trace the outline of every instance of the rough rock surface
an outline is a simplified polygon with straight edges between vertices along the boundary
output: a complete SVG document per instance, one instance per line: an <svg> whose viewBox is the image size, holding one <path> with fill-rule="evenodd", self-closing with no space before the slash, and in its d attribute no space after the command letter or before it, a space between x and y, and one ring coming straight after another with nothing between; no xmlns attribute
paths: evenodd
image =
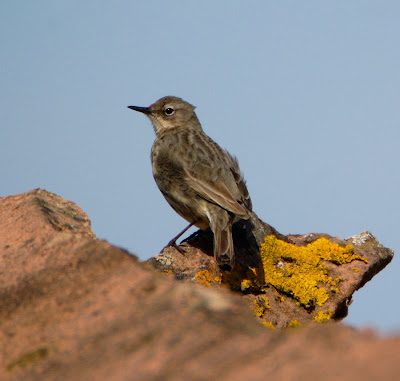
<svg viewBox="0 0 400 381"><path fill-rule="evenodd" d="M238 264L231 273L221 272L213 258L212 235L210 230L196 232L180 245L187 253L183 255L173 247L168 247L147 262L159 271L174 274L177 279L191 279L210 287L227 287L242 294L250 304L256 314L264 323L272 328L303 325L315 321L340 320L346 316L354 293L387 265L393 259L393 251L382 246L371 233L365 232L344 240L324 234L315 233L302 235L292 235L284 236L254 215L250 221L240 221L234 225L233 234ZM263 243L265 235L270 235L269 239ZM259 255L259 245L264 248ZM251 251L246 252L249 246ZM270 257L275 252L274 258Z"/></svg>
<svg viewBox="0 0 400 381"><path fill-rule="evenodd" d="M88 217L74 204L44 190L34 190L21 195L0 198L0 380L220 380L266 379L270 380L323 379L397 380L400 373L400 337L382 338L371 332L355 330L340 324L327 323L304 328L277 330L265 329L256 319L242 298L228 290L207 288L192 282L177 282L175 277L157 273L128 253L103 241L97 240L91 231ZM211 259L195 251L194 255L199 262Z"/></svg>

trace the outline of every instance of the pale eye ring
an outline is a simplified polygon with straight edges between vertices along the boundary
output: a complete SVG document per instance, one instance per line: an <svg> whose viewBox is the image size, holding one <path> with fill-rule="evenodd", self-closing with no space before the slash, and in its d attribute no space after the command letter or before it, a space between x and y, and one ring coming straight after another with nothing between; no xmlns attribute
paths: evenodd
<svg viewBox="0 0 400 381"><path fill-rule="evenodd" d="M167 108L166 108L164 112L165 112L166 115L172 115L174 113L174 109L170 107L169 107Z"/></svg>

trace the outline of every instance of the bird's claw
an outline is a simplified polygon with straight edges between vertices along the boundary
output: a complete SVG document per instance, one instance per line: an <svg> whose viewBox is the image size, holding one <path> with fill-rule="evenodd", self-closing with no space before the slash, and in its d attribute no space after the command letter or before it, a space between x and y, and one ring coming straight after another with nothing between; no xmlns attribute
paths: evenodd
<svg viewBox="0 0 400 381"><path fill-rule="evenodd" d="M176 240L172 240L163 248L165 249L169 247L173 247L179 252L184 255L185 254L186 254L185 250L181 247L178 244L177 246Z"/></svg>

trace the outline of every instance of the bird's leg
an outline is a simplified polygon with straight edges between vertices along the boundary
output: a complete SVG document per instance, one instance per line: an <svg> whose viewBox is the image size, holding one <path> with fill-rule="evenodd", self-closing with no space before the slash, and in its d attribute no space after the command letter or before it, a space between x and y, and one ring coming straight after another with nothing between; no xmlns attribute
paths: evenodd
<svg viewBox="0 0 400 381"><path fill-rule="evenodd" d="M177 249L181 254L185 254L185 251L176 244L177 239L178 239L191 227L196 223L196 221L191 223L176 236L171 240L169 242L164 248L164 249L168 247L173 247Z"/></svg>

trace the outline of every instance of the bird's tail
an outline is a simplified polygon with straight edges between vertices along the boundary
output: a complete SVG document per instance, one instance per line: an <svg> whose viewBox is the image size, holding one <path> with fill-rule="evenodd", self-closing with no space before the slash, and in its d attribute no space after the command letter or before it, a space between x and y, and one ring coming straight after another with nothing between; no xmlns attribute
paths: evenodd
<svg viewBox="0 0 400 381"><path fill-rule="evenodd" d="M232 236L232 224L235 216L229 214L228 212L219 210L219 212L211 215L210 227L214 234L214 256L218 264L222 270L231 270L235 263L235 257L233 241Z"/></svg>

